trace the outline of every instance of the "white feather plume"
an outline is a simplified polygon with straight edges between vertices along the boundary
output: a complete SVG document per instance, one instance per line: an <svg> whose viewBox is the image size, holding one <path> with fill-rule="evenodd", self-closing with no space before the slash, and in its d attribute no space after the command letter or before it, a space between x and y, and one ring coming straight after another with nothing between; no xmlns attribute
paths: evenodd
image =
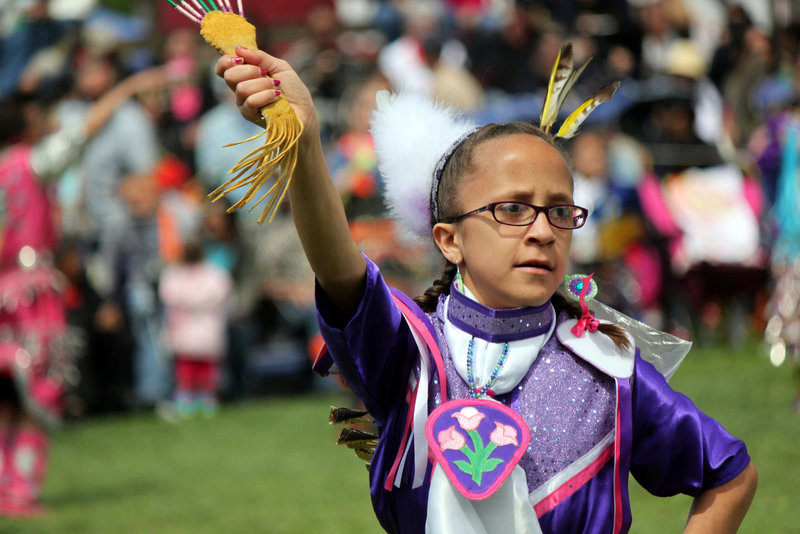
<svg viewBox="0 0 800 534"><path fill-rule="evenodd" d="M385 202L391 216L407 236L425 242L431 240L430 221L430 197L434 170L440 158L461 135L477 125L463 118L457 110L437 102L422 94L412 93L391 94L387 91L381 91L376 95L377 109L371 117L371 130L374 140L379 170L385 182Z"/></svg>

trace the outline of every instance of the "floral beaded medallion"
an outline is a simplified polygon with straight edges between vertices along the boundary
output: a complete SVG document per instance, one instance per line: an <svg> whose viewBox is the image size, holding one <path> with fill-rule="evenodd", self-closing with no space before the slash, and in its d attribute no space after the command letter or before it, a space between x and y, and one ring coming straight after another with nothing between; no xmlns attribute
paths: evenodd
<svg viewBox="0 0 800 534"><path fill-rule="evenodd" d="M452 484L462 495L473 500L487 499L501 486L517 464L527 448L530 440L530 432L527 425L515 411L496 401L488 399L458 399L443 404L432 412L426 423L426 436L434 457L441 466Z"/></svg>

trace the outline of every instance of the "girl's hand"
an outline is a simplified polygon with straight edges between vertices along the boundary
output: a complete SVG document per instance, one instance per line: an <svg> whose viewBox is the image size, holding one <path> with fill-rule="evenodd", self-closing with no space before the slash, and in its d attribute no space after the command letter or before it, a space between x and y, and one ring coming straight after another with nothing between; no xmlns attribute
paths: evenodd
<svg viewBox="0 0 800 534"><path fill-rule="evenodd" d="M304 126L300 142L302 146L289 190L293 219L307 258L322 288L341 317L351 317L356 310L364 291L366 276L366 262L353 239L339 193L334 187L327 168L319 134L319 126L310 93L288 63L260 51L236 47L236 55L225 55L217 61L215 72L224 79L236 96L236 103L243 117L257 125L265 126L259 110L277 99L276 91L282 92Z"/></svg>
<svg viewBox="0 0 800 534"><path fill-rule="evenodd" d="M287 62L259 50L253 50L242 47L236 47L237 55L225 55L218 60L214 72L224 79L236 96L236 103L243 117L257 125L264 126L264 121L259 110L277 99L282 92L287 99L304 126L304 137L308 138L312 135L318 137L317 117L309 91Z"/></svg>

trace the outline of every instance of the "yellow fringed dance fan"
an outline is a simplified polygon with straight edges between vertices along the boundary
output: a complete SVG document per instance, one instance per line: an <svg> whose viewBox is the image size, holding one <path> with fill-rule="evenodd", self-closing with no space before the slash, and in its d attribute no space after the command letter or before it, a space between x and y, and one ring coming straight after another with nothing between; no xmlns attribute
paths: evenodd
<svg viewBox="0 0 800 534"><path fill-rule="evenodd" d="M250 206L250 212L263 201L269 198L258 220L259 224L268 218L271 222L280 203L286 194L297 162L297 143L304 127L282 93L276 102L262 108L260 112L265 121L265 131L245 140L224 145L232 146L252 141L262 135L266 136L264 144L243 157L228 173L236 175L208 195L214 202L231 191L244 187L249 187L241 199L231 206L230 211L234 211L253 201L260 188L275 174L275 183ZM221 54L235 54L235 46L241 46L253 49L257 48L255 27L243 17L242 0L237 1L238 13L234 11L231 0L217 0L220 7L212 0L166 0L183 15L200 25L202 37Z"/></svg>

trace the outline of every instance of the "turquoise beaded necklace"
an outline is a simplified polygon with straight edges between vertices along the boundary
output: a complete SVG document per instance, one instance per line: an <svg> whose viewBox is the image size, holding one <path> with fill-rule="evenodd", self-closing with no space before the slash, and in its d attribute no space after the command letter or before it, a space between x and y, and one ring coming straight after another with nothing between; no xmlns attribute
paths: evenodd
<svg viewBox="0 0 800 534"><path fill-rule="evenodd" d="M467 380L470 391L470 398L478 398L487 394L500 372L507 358L510 343L506 342L503 345L503 350L500 358L494 368L487 383L480 388L476 388L475 385L473 370L473 362L474 336L469 341L467 353Z"/></svg>

